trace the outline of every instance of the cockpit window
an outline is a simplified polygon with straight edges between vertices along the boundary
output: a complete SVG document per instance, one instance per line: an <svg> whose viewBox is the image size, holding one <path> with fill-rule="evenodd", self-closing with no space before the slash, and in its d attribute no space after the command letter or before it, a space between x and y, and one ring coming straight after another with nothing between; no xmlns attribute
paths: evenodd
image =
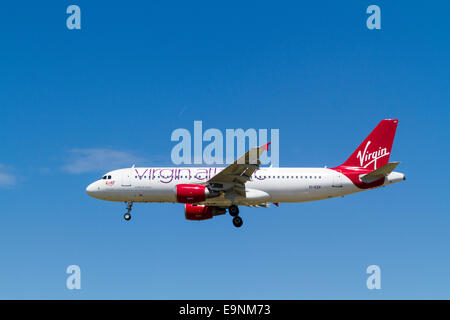
<svg viewBox="0 0 450 320"><path fill-rule="evenodd" d="M110 176L109 174L108 179L111 179L111 175Z"/></svg>
<svg viewBox="0 0 450 320"><path fill-rule="evenodd" d="M106 176L103 176L102 179L106 179Z"/></svg>

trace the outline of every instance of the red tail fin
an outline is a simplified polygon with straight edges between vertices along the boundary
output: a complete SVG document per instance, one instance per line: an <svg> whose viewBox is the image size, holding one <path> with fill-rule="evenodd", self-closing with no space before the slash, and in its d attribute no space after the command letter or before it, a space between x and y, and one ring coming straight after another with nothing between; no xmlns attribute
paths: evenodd
<svg viewBox="0 0 450 320"><path fill-rule="evenodd" d="M364 168L374 170L388 163L394 138L398 122L398 119L386 119L381 121L371 133L346 161L339 167L353 167Z"/></svg>

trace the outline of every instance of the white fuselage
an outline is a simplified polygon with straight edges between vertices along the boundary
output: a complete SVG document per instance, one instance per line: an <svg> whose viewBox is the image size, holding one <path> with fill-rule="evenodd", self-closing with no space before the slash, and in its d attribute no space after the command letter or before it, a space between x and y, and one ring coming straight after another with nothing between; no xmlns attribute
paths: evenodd
<svg viewBox="0 0 450 320"><path fill-rule="evenodd" d="M206 199L202 204L220 206L228 206L232 204L241 205L248 205L264 203L275 203L312 201L346 195L366 190L359 188L348 178L343 174L329 168L260 168L252 175L251 180L245 184L245 195L221 196ZM87 187L87 193L96 198L109 201L134 202L177 202L176 191L176 184L204 184L224 168L199 168L193 167L187 168L167 167L165 168L130 168L115 170L108 173L101 179L94 182ZM401 173L393 172L386 177L382 186L404 180L405 176Z"/></svg>

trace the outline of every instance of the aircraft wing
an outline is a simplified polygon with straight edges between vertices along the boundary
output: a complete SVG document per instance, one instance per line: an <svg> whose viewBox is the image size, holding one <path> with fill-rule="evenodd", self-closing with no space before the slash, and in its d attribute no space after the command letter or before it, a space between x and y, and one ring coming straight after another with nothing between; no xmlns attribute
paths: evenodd
<svg viewBox="0 0 450 320"><path fill-rule="evenodd" d="M250 178L254 172L254 171L258 169L261 162L259 160L260 155L265 151L268 151L269 143L262 146L253 148L217 174L208 181L209 185L222 184L231 184L234 191L241 195L245 196L245 184Z"/></svg>

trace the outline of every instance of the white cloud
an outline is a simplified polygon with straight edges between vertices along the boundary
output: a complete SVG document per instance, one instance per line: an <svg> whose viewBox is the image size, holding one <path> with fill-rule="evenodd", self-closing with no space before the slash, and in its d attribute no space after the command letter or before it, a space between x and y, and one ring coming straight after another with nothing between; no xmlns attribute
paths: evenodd
<svg viewBox="0 0 450 320"><path fill-rule="evenodd" d="M103 172L109 170L130 167L137 162L141 162L144 160L131 153L107 148L90 148L88 149L73 149L69 151L69 156L66 164L62 168L63 170L73 174L76 174L95 171L99 171Z"/></svg>
<svg viewBox="0 0 450 320"><path fill-rule="evenodd" d="M17 180L15 176L16 175L13 175L11 168L8 167L2 164L0 164L0 187L8 187L16 184Z"/></svg>

